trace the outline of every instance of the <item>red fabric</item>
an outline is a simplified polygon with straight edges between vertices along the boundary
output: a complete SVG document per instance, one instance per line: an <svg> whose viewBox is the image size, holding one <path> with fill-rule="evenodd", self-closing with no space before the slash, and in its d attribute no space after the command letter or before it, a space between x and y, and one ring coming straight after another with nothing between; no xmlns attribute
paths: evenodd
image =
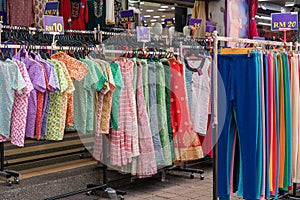
<svg viewBox="0 0 300 200"><path fill-rule="evenodd" d="M252 39L255 37L258 37L257 25L256 23L255 16L257 12L258 6L258 0L250 0L249 7L249 17L250 21L249 28L249 38Z"/></svg>
<svg viewBox="0 0 300 200"><path fill-rule="evenodd" d="M76 1L68 0L61 0L60 7L60 13L62 17L63 15L64 21L64 28L68 30L72 29L73 30L85 30L86 28L86 26L85 26L88 21L88 7L87 0L81 0L80 3ZM71 27L68 21L68 19L71 19Z"/></svg>
<svg viewBox="0 0 300 200"><path fill-rule="evenodd" d="M183 66L179 61L175 60L170 60L171 76L171 105L170 107L172 124L173 138L174 143L175 159L177 161L181 161L196 160L204 156L203 154L198 134L195 132L192 121L191 121L189 108L187 102L186 90L185 90Z"/></svg>

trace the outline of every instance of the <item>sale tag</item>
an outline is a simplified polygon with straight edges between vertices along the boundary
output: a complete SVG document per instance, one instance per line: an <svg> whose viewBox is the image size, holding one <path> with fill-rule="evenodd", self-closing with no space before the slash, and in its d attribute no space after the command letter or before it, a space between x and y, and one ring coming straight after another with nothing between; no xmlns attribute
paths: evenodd
<svg viewBox="0 0 300 200"><path fill-rule="evenodd" d="M288 13L273 13L271 14L272 20L272 31L289 30L298 30L298 13L296 12L290 12Z"/></svg>
<svg viewBox="0 0 300 200"><path fill-rule="evenodd" d="M55 34L64 34L64 30L63 17L57 16L44 15L44 33Z"/></svg>
<svg viewBox="0 0 300 200"><path fill-rule="evenodd" d="M173 18L167 18L164 20L165 26L170 27L174 27L175 26L175 22Z"/></svg>
<svg viewBox="0 0 300 200"><path fill-rule="evenodd" d="M216 26L208 25L207 24L206 29L205 36L207 37L211 37L213 32L216 30Z"/></svg>
<svg viewBox="0 0 300 200"><path fill-rule="evenodd" d="M124 23L130 23L135 22L134 11L132 10L125 10L127 11L122 11L120 12L121 18L121 22Z"/></svg>
<svg viewBox="0 0 300 200"><path fill-rule="evenodd" d="M201 26L202 20L202 19L191 18L189 22L189 28L193 30L199 30Z"/></svg>
<svg viewBox="0 0 300 200"><path fill-rule="evenodd" d="M1 11L0 12L0 21L5 24L7 23L7 12Z"/></svg>
<svg viewBox="0 0 300 200"><path fill-rule="evenodd" d="M45 6L44 15L51 15L56 16L58 15L59 3L60 2L47 2Z"/></svg>
<svg viewBox="0 0 300 200"><path fill-rule="evenodd" d="M150 28L149 27L145 27L137 26L137 41L140 42L150 42L151 40Z"/></svg>

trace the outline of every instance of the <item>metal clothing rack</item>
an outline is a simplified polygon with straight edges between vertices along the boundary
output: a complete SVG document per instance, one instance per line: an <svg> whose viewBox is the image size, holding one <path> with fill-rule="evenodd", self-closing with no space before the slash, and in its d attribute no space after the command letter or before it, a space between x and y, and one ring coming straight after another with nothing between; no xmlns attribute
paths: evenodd
<svg viewBox="0 0 300 200"><path fill-rule="evenodd" d="M213 98L212 105L212 114L213 122L212 120L213 136L213 145L214 143L213 153L213 200L217 200L218 198L218 189L217 184L218 178L217 180L218 174L218 141L217 141L219 133L218 132L218 103L217 105L218 97L218 87L217 89L218 81L218 46L219 42L235 42L241 44L254 44L263 45L278 46L282 46L289 47L291 51L292 49L293 51L293 43L291 42L288 43L272 41L262 41L249 39L245 39L230 37L221 37L217 35L219 34L215 31L213 34L213 40L214 44L213 53L213 66L212 87L213 87L212 94L212 100Z"/></svg>

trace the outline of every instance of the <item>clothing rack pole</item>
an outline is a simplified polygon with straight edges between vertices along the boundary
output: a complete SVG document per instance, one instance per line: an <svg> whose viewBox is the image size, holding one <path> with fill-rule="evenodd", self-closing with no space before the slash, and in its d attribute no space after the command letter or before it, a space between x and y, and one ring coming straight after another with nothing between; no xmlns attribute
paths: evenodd
<svg viewBox="0 0 300 200"><path fill-rule="evenodd" d="M218 129L218 104L217 106L218 98L218 64L218 43L222 41L227 42L235 42L243 44L258 44L263 45L280 46L284 46L289 47L291 51L293 48L293 43L291 42L287 42L267 41L262 41L249 39L245 39L230 37L224 37L218 36L218 35L217 31L214 31L213 34L214 47L213 50L214 54L213 61L213 77L212 82L213 92L212 97L213 95L213 103L212 101L213 107L213 128L214 132L213 137L213 146L214 144L213 151L214 166L213 173L213 199L216 200L218 199L218 186L217 188L218 180L217 181L218 173L218 168L217 170L218 164L218 138L219 134Z"/></svg>

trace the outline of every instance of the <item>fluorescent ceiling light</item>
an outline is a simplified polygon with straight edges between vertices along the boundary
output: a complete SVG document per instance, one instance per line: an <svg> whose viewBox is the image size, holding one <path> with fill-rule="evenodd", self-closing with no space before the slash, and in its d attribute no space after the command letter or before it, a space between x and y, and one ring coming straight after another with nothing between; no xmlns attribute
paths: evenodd
<svg viewBox="0 0 300 200"><path fill-rule="evenodd" d="M258 22L258 25L270 26L272 25L268 23Z"/></svg>
<svg viewBox="0 0 300 200"><path fill-rule="evenodd" d="M258 19L271 20L273 18L266 16L262 16L256 15L255 17Z"/></svg>
<svg viewBox="0 0 300 200"><path fill-rule="evenodd" d="M166 18L162 18L161 21L164 21L165 19Z"/></svg>
<svg viewBox="0 0 300 200"><path fill-rule="evenodd" d="M150 9L148 10L145 11L147 12L154 12L154 10Z"/></svg>
<svg viewBox="0 0 300 200"><path fill-rule="evenodd" d="M154 19L149 20L152 22L156 22L158 20Z"/></svg>
<svg viewBox="0 0 300 200"><path fill-rule="evenodd" d="M145 3L143 1L139 3L142 5Z"/></svg>
<svg viewBox="0 0 300 200"><path fill-rule="evenodd" d="M160 7L162 8L168 8L168 6L167 5L163 5L163 6Z"/></svg>
<svg viewBox="0 0 300 200"><path fill-rule="evenodd" d="M161 17L159 16L153 16L153 18L157 19Z"/></svg>
<svg viewBox="0 0 300 200"><path fill-rule="evenodd" d="M160 23L164 25L165 23L166 22L162 22Z"/></svg>
<svg viewBox="0 0 300 200"><path fill-rule="evenodd" d="M144 15L144 18L150 18L152 16L150 15Z"/></svg>
<svg viewBox="0 0 300 200"><path fill-rule="evenodd" d="M154 26L155 24L156 23L151 23L151 26Z"/></svg>
<svg viewBox="0 0 300 200"><path fill-rule="evenodd" d="M162 15L162 18L165 18L166 16L167 15Z"/></svg>
<svg viewBox="0 0 300 200"><path fill-rule="evenodd" d="M175 10L175 7L172 7L171 10Z"/></svg>
<svg viewBox="0 0 300 200"><path fill-rule="evenodd" d="M167 10L163 8L159 8L158 11L165 11Z"/></svg>

